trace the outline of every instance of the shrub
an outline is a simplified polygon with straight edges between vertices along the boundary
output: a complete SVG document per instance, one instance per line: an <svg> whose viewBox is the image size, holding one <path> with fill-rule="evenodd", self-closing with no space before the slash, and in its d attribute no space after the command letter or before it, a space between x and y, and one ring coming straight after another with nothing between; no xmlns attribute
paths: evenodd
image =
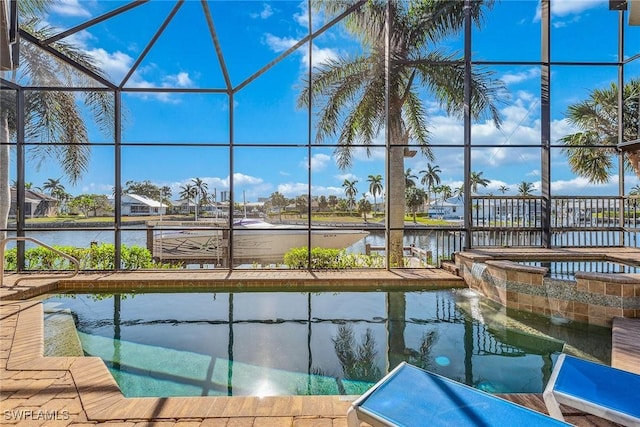
<svg viewBox="0 0 640 427"><path fill-rule="evenodd" d="M73 257L78 260L81 270L112 270L115 266L115 248L113 244L105 243L85 248L81 248L69 246L51 246L55 249ZM30 271L53 270L73 270L73 265L69 260L53 251L43 247L36 247L25 250L25 269ZM142 247L121 245L121 259L123 268L128 270L151 268L175 268L179 266L154 261L149 250ZM5 251L5 270L15 270L17 266L17 247Z"/></svg>
<svg viewBox="0 0 640 427"><path fill-rule="evenodd" d="M343 249L334 249L312 248L311 253L311 269L344 269L360 267L384 267L384 259L381 255L375 254L370 256L361 254L349 254ZM293 269L308 269L309 253L306 247L292 249L285 254L284 259L284 263Z"/></svg>

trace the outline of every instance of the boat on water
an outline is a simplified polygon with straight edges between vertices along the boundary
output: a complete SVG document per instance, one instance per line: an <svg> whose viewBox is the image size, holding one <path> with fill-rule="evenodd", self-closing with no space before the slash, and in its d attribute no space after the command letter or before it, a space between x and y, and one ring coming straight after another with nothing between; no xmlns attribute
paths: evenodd
<svg viewBox="0 0 640 427"><path fill-rule="evenodd" d="M154 257L161 260L168 260L223 264L226 260L230 245L229 240L229 233L233 233L233 244L232 251L234 264L253 263L282 263L285 253L294 248L308 246L308 229L303 226L280 224L272 224L259 219L244 218L234 222L231 230L214 228L183 230L171 230L165 229L154 237L153 249ZM349 247L368 235L368 231L337 228L311 230L311 247L340 249Z"/></svg>

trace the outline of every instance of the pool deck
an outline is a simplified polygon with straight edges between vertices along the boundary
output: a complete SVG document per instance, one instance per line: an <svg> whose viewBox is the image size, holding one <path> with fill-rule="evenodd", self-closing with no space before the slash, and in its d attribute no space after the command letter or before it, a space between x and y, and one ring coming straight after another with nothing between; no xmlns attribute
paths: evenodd
<svg viewBox="0 0 640 427"><path fill-rule="evenodd" d="M440 269L394 270L356 270L317 272L297 271L205 271L199 270L127 272L82 274L72 279L45 279L36 274L14 286L15 280L26 275L8 274L0 294L0 425L139 427L143 426L220 427L346 427L346 411L353 396L218 397L158 398L124 398L102 361L91 357L77 358L43 357L43 318L42 305L33 296L68 289L95 291L125 290L134 287L148 290L189 288L250 290L267 288L317 290L327 285L352 290L370 288L430 289L440 287L465 286L459 277ZM578 426L612 426L616 424L568 409L565 413L567 421ZM501 396L546 414L541 396L536 394L512 394ZM640 349L636 339L624 338L624 348L626 363L639 364ZM614 323L620 331L627 331L627 323Z"/></svg>

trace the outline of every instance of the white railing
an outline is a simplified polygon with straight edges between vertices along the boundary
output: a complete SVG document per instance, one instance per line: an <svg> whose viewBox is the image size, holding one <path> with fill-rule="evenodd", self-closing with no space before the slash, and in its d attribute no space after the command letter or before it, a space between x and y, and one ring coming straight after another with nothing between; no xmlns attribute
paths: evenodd
<svg viewBox="0 0 640 427"><path fill-rule="evenodd" d="M41 246L69 260L75 267L74 271L64 275L37 276L38 279L58 278L70 278L75 276L78 274L80 266L77 259L31 237L8 237L0 241L0 286L4 286L4 271L5 251L7 243L11 241L28 241ZM28 276L22 276L15 281L13 286L16 286L20 281L28 279Z"/></svg>

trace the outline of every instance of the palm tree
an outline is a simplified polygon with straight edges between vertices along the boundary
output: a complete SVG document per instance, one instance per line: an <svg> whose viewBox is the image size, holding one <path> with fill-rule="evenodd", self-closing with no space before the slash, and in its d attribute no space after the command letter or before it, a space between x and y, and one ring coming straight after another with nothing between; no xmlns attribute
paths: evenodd
<svg viewBox="0 0 640 427"><path fill-rule="evenodd" d="M39 90L25 92L24 107L25 128L24 139L48 142L34 146L29 154L41 159L52 158L60 165L64 173L72 183L76 183L88 167L90 156L88 132L77 101L81 98L100 129L110 136L114 131L114 96L106 91L57 91ZM89 87L94 82L86 75L66 65L34 44L25 42L20 45L21 68L14 73L20 72L27 86L68 87ZM54 35L52 28L43 26L37 15L43 16L53 2L49 0L26 0L17 2L21 19L20 30L31 34L41 41ZM0 145L0 239L5 238L9 211L11 202L9 181L10 147L7 143ZM16 103L16 91L3 89L0 93L0 142L14 141L17 136ZM95 75L104 76L91 57L72 44L59 40L48 45Z"/></svg>
<svg viewBox="0 0 640 427"><path fill-rule="evenodd" d="M461 116L464 109L464 62L454 54L448 54L439 47L439 42L462 29L464 22L464 1L403 1L369 0L354 10L344 19L346 30L361 42L362 48L356 55L326 61L314 69L311 79L314 85L305 84L299 98L299 107L311 105L318 108L316 142L329 140L338 144L335 154L340 169L352 167L354 147L373 144L381 129L386 125L391 145L387 153L389 166L387 199L390 231L389 246L390 265L402 265L402 256L405 203L404 151L410 142L418 144L423 155L432 161L434 157L429 145L430 137L427 128L427 111L420 96L427 90L449 114ZM472 96L470 110L475 119L488 115L499 125L500 119L494 102L503 85L486 72L472 69L471 90ZM330 16L336 16L355 4L350 0L313 2L314 7ZM385 31L388 14L393 30L389 55L393 62L389 72L391 85L387 88ZM493 6L493 0L471 2L471 16L476 25L481 22L484 8Z"/></svg>
<svg viewBox="0 0 640 427"><path fill-rule="evenodd" d="M470 184L471 192L477 194L478 188L478 186L486 187L490 182L491 181L482 177L483 172L478 172L472 171L470 175Z"/></svg>
<svg viewBox="0 0 640 427"><path fill-rule="evenodd" d="M46 191L48 190L51 196L55 198L55 194L60 194L65 191L65 187L60 182L62 178L55 179L51 178L50 178L43 184L42 188L45 192Z"/></svg>
<svg viewBox="0 0 640 427"><path fill-rule="evenodd" d="M444 204L448 199L452 197L453 193L451 187L448 185L440 185L433 188L434 194L441 194L441 202L442 212L444 212Z"/></svg>
<svg viewBox="0 0 640 427"><path fill-rule="evenodd" d="M350 210L355 204L355 196L357 195L358 191L356 187L354 186L356 185L358 181L357 180L351 181L347 179L345 179L342 185L344 188L345 194L348 200L348 205Z"/></svg>
<svg viewBox="0 0 640 427"><path fill-rule="evenodd" d="M408 188L417 186L415 180L419 179L417 178L419 177L413 174L412 175L412 170L413 169L409 168L405 171L405 187Z"/></svg>
<svg viewBox="0 0 640 427"><path fill-rule="evenodd" d="M187 212L189 213L190 212L190 208L189 204L193 198L194 200L197 194L197 190L192 184L188 183L183 186L180 186L180 190L181 190L179 194L180 200L183 200L187 202Z"/></svg>
<svg viewBox="0 0 640 427"><path fill-rule="evenodd" d="M207 201L207 194L208 186L206 182L199 178L192 179L194 192L195 214L195 221L198 221L198 209L201 201Z"/></svg>
<svg viewBox="0 0 640 427"><path fill-rule="evenodd" d="M427 169L419 171L420 175L422 173L421 184L426 187L427 193L427 200L433 192L434 187L440 184L440 175L441 171L438 165L432 166L429 162L427 165Z"/></svg>
<svg viewBox="0 0 640 427"><path fill-rule="evenodd" d="M433 166L429 162L427 165L427 169L418 172L423 175L420 182L426 187L427 191L431 192L433 188L441 182L439 174L442 173L438 165Z"/></svg>
<svg viewBox="0 0 640 427"><path fill-rule="evenodd" d="M284 195L279 192L275 192L270 195L270 200L272 208L276 208L278 210L279 220L282 223L282 211L286 208L288 201Z"/></svg>
<svg viewBox="0 0 640 427"><path fill-rule="evenodd" d="M601 183L608 182L613 168L617 163L613 159L617 155L618 133L618 87L614 82L606 89L594 89L588 99L569 106L567 114L567 121L581 130L573 134L567 135L560 139L567 147L562 150L568 157L568 161L572 171L594 183ZM640 112L640 78L630 79L623 89L623 117L624 141L631 141L639 138ZM628 156L625 163L628 168L635 164L635 173L640 177L640 170L637 162L630 162ZM631 157L639 155L636 153L630 153Z"/></svg>
<svg viewBox="0 0 640 427"><path fill-rule="evenodd" d="M421 189L415 186L411 186L406 188L405 193L406 205L413 218L413 222L417 224L416 214L419 209L424 206L424 201L426 197L426 193Z"/></svg>
<svg viewBox="0 0 640 427"><path fill-rule="evenodd" d="M509 187L505 185L501 185L498 189L499 192L504 195L508 190L509 192Z"/></svg>
<svg viewBox="0 0 640 427"><path fill-rule="evenodd" d="M367 213L370 213L372 208L371 203L366 198L364 193L361 198L358 202L358 212L363 215L364 221L365 222L367 222Z"/></svg>
<svg viewBox="0 0 640 427"><path fill-rule="evenodd" d="M534 187L533 183L522 181L518 186L517 190L519 195L522 196L529 196L533 193Z"/></svg>
<svg viewBox="0 0 640 427"><path fill-rule="evenodd" d="M453 193L451 187L448 185L442 185L440 189L440 193L442 194L442 198L443 202L444 202L450 198L452 197Z"/></svg>
<svg viewBox="0 0 640 427"><path fill-rule="evenodd" d="M629 192L629 196L640 196L640 184L636 184L635 186L631 188Z"/></svg>
<svg viewBox="0 0 640 427"><path fill-rule="evenodd" d="M370 184L369 187L369 191L374 198L374 211L377 211L377 198L376 196L381 194L383 189L382 181L383 177L379 174L377 175L369 175L367 180Z"/></svg>

